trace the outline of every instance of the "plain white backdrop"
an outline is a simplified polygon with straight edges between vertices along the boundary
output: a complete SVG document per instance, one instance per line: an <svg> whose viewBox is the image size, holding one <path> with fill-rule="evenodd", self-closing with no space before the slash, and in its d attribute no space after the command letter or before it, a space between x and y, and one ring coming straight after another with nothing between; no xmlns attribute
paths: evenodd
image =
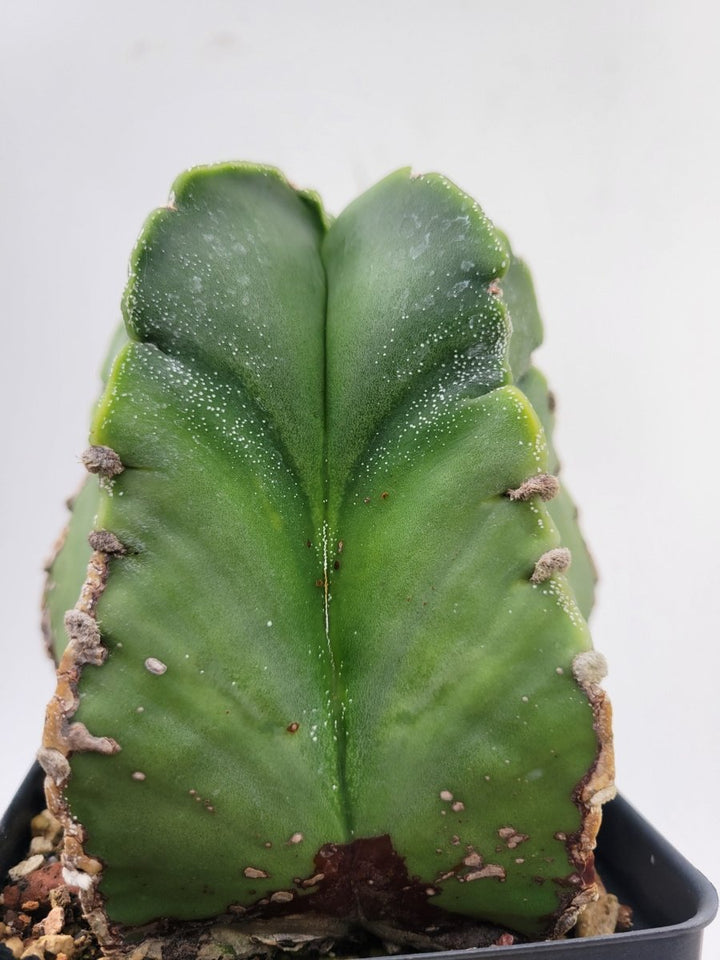
<svg viewBox="0 0 720 960"><path fill-rule="evenodd" d="M0 401L2 452L0 464L0 637L1 807L6 805L33 758L54 676L40 646L39 615L43 560L65 519L63 502L83 478L79 464L103 352L117 320L128 255L147 212L164 202L173 177L187 166L230 158L277 164L296 184L319 189L332 213L393 168L439 169L477 198L531 265L546 326L546 343L537 357L559 400L558 448L603 580L592 633L612 666L607 686L615 704L618 778L621 790L683 853L717 883L720 854L716 816L718 794L720 531L718 434L720 141L719 16L714 2L464 0L343 3L217 0L199 2L0 1ZM707 934L706 957L720 954L720 938L714 928Z"/></svg>

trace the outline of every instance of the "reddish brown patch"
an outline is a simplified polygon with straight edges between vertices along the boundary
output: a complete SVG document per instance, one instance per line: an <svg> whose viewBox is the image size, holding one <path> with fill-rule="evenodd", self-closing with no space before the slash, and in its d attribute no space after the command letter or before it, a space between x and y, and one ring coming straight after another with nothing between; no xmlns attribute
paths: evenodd
<svg viewBox="0 0 720 960"><path fill-rule="evenodd" d="M303 923L301 915L312 921L313 925L342 922L351 930L362 930L381 937L384 943L391 942L416 950L458 949L491 945L504 935L513 936L509 931L495 925L471 920L434 905L430 900L440 892L436 884L424 882L408 874L404 859L394 850L389 835L358 839L348 844L325 843L314 857L315 873L305 878L296 877L293 884L303 894L290 900L285 891L275 891L249 907L244 918L251 923L291 916L294 923Z"/></svg>
<svg viewBox="0 0 720 960"><path fill-rule="evenodd" d="M7 909L20 910L26 904L32 902L37 904L36 909L41 906L50 908L50 892L65 883L62 876L62 866L59 861L39 868L21 879L17 883L7 885L3 890L4 905ZM71 890L76 891L76 887L70 887Z"/></svg>
<svg viewBox="0 0 720 960"><path fill-rule="evenodd" d="M512 946L515 942L515 938L512 934L508 933L504 933L496 940L494 945L499 946Z"/></svg>
<svg viewBox="0 0 720 960"><path fill-rule="evenodd" d="M451 930L468 923L467 918L461 918L427 902L439 892L436 887L408 874L404 859L395 852L388 834L379 837L358 839L348 844L325 844L314 857L315 871L310 878L296 880L296 885L302 889L312 888L311 895L296 899L291 907L295 913L307 911L352 922L383 923L410 930L423 930L430 924L439 924L438 929ZM264 916L280 908L277 899L263 912Z"/></svg>

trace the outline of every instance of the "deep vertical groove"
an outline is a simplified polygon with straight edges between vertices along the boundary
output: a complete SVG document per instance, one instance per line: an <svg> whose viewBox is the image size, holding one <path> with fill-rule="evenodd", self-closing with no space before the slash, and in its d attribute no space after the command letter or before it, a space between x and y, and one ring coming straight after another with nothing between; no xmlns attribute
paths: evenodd
<svg viewBox="0 0 720 960"><path fill-rule="evenodd" d="M337 770L337 791L339 795L340 813L348 841L354 837L353 818L348 799L346 768L346 736L345 717L346 691L341 677L342 659L336 656L331 632L330 615L331 588L330 579L330 520L329 513L330 491L330 468L328 456L329 397L328 382L328 328L329 282L328 272L322 256L323 243L319 251L325 276L324 342L323 360L323 383L324 401L323 405L322 486L322 526L320 532L322 546L324 631L327 648L329 675L329 715L335 747Z"/></svg>

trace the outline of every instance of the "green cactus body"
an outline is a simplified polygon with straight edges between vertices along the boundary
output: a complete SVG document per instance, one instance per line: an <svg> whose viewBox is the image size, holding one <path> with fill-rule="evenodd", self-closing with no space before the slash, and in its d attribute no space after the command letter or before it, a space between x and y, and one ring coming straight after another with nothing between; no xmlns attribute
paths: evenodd
<svg viewBox="0 0 720 960"><path fill-rule="evenodd" d="M294 191L276 171L242 164L194 170L177 180L171 204L150 217L134 254L124 310L127 338L112 364L90 434L98 458L114 450L118 463L88 461L100 478L90 477L49 577L48 618L60 660L58 694L50 709L43 751L49 797L68 825L65 864L96 924L136 925L161 917L192 920L223 914L231 904L250 910L357 911L366 918L411 925L452 914L502 925L535 938L565 929L594 890L591 864L599 801L612 790L604 706L587 626L594 576L566 494L547 505L539 495L508 496L550 470L546 432L551 426L546 386L529 361L542 333L528 273L473 201L442 177L396 173L365 194L330 225L314 196ZM405 887L372 896L372 863L402 863ZM60 627L70 591L81 590L66 645ZM570 544L576 559L566 578L559 548ZM89 575L85 533L94 528ZM352 908L333 893L350 886Z"/></svg>

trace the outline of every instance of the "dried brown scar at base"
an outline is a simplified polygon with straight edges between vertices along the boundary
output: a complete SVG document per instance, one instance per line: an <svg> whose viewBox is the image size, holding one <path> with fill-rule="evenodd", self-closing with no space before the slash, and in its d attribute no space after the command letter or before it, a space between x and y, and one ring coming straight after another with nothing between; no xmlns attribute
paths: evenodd
<svg viewBox="0 0 720 960"><path fill-rule="evenodd" d="M118 475L123 472L124 468L119 456L115 451L108 447L100 445L95 445L88 448L81 456L81 461L89 473L98 474L106 478L111 478Z"/></svg>
<svg viewBox="0 0 720 960"><path fill-rule="evenodd" d="M550 474L539 474L525 480L518 488L506 490L506 496L513 501L527 501L536 496L543 501L548 501L554 498L559 491L560 485L558 479L554 476Z"/></svg>
<svg viewBox="0 0 720 960"><path fill-rule="evenodd" d="M117 537L116 535L109 531L103 530L94 530L88 536L88 542L92 549L104 553L111 555L122 555L127 552L125 547Z"/></svg>
<svg viewBox="0 0 720 960"><path fill-rule="evenodd" d="M40 760L46 770L45 789L48 808L62 823L65 831L62 864L63 877L66 884L79 887L80 902L90 928L100 941L108 945L118 942L110 928L96 891L103 865L84 853L85 834L83 828L71 814L62 790L70 775L68 757L73 751L87 751L111 754L120 751L120 746L113 738L93 736L82 723L69 723L79 704L78 683L84 664L101 664L106 654L101 644L99 630L93 614L107 582L109 555L95 549L91 555L78 601L66 617L66 627L70 640L58 664L56 690L47 710ZM112 458L88 457L90 467L101 469L103 464L112 475ZM101 475L100 481L110 482L109 477Z"/></svg>
<svg viewBox="0 0 720 960"><path fill-rule="evenodd" d="M253 879L265 879L269 878L269 874L263 870L258 868L252 867L247 867L243 869L243 874L246 878Z"/></svg>
<svg viewBox="0 0 720 960"><path fill-rule="evenodd" d="M566 548L560 547L548 551L540 557L536 563L530 582L538 584L548 580L554 573L563 572L569 568L571 561L571 552Z"/></svg>

